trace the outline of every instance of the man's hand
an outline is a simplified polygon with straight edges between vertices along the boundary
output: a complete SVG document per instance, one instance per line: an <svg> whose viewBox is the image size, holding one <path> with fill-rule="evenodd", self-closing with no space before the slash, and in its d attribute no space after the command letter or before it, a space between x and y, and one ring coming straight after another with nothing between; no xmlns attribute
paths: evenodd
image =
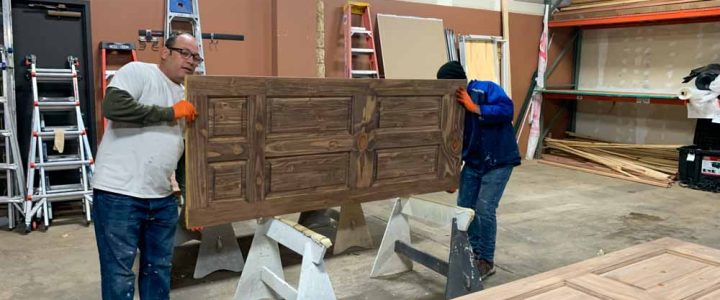
<svg viewBox="0 0 720 300"><path fill-rule="evenodd" d="M480 109L478 105L474 103L473 102L471 98L464 87L460 87L456 92L457 101L461 104L469 111L478 114L480 114Z"/></svg>
<svg viewBox="0 0 720 300"><path fill-rule="evenodd" d="M175 120L183 118L189 123L194 121L197 115L195 107L189 102L183 99L175 104L173 107L174 116Z"/></svg>

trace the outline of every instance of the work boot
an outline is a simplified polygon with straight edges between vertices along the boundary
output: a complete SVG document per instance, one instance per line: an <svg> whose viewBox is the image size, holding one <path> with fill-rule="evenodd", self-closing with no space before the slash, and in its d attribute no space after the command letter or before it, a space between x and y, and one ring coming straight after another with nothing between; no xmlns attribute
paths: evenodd
<svg viewBox="0 0 720 300"><path fill-rule="evenodd" d="M476 259L475 262L480 274L481 280L485 280L488 277L492 275L496 272L493 261L489 261L484 259Z"/></svg>

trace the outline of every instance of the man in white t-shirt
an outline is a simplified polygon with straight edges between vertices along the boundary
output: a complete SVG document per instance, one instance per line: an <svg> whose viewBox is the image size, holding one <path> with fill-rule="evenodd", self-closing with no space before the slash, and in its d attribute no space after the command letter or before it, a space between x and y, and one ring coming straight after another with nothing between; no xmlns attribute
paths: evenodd
<svg viewBox="0 0 720 300"><path fill-rule="evenodd" d="M184 150L182 127L187 122L192 122L196 116L195 107L184 99L184 76L193 74L198 64L204 60L199 56L195 38L189 34L180 34L168 38L161 52L160 65L137 62L129 63L117 71L106 92L102 107L104 116L109 122L99 147L93 180L94 195L93 216L101 269L102 299L133 299L135 276L132 268L138 250L140 251L139 292L141 299L169 299L171 265L173 254L175 228L178 220L178 210L170 179Z"/></svg>

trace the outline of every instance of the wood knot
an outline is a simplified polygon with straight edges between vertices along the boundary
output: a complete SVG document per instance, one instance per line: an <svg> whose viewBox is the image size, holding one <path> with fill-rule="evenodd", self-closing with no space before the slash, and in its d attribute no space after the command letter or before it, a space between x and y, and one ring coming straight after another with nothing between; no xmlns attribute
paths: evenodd
<svg viewBox="0 0 720 300"><path fill-rule="evenodd" d="M358 150L361 151L361 152L366 150L368 145L368 137L366 133L365 132L361 132L358 137L358 143L357 141L358 146Z"/></svg>
<svg viewBox="0 0 720 300"><path fill-rule="evenodd" d="M453 152L456 153L460 152L461 148L462 145L461 145L459 137L457 135L452 138L451 146Z"/></svg>

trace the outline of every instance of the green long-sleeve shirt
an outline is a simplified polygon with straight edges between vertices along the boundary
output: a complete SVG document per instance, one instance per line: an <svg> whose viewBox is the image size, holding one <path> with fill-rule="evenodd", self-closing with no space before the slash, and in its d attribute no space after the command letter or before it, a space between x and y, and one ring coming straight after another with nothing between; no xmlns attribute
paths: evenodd
<svg viewBox="0 0 720 300"><path fill-rule="evenodd" d="M147 125L156 124L164 121L169 122L174 121L174 113L172 107L163 107L156 105L148 105L140 103L130 95L127 91L113 87L107 87L106 94L102 104L102 109L104 117L113 121L124 122L142 125Z"/></svg>

